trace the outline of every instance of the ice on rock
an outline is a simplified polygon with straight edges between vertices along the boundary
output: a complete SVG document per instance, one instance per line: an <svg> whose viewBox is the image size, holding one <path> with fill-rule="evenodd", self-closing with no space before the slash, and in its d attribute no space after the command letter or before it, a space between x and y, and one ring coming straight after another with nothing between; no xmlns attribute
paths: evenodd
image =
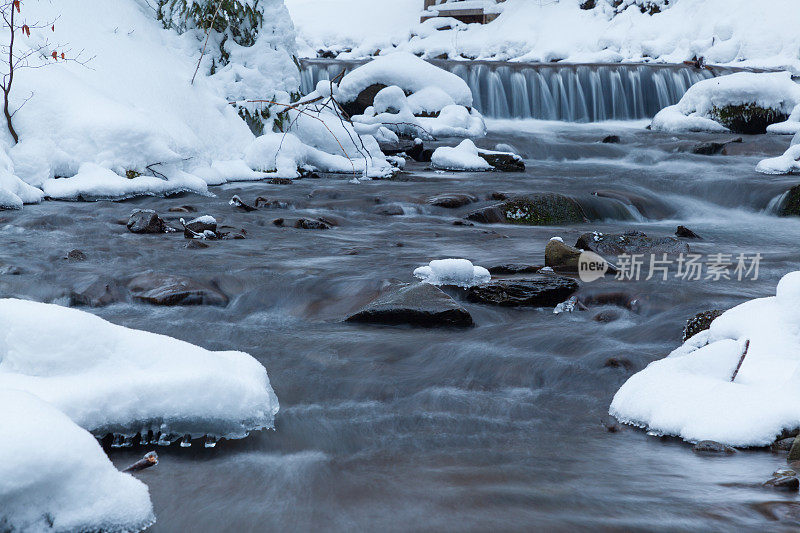
<svg viewBox="0 0 800 533"><path fill-rule="evenodd" d="M119 472L110 461L95 438L54 407L26 392L10 389L4 385L0 389L0 510L0 530L25 532L52 531L88 531L135 532L146 528L155 521L148 487L130 475Z"/></svg>
<svg viewBox="0 0 800 533"><path fill-rule="evenodd" d="M428 266L423 266L415 269L413 274L423 282L438 286L443 285L448 285L466 288L485 283L491 281L491 275L488 270L482 267L473 265L469 260L463 259L444 259L431 261Z"/></svg>
<svg viewBox="0 0 800 533"><path fill-rule="evenodd" d="M800 297L800 272L792 272L783 277L777 287L775 296L748 301L726 312L712 322L710 329L692 337L665 358L654 362L630 378L617 392L610 407L610 413L623 422L643 427L655 433L680 437L688 441L712 440L735 446L764 446L772 443L783 430L800 428L800 313L797 302ZM747 352L734 381L730 381L746 347Z"/></svg>
<svg viewBox="0 0 800 533"><path fill-rule="evenodd" d="M712 109L732 105L754 104L764 108L774 109L789 115L800 103L800 86L793 81L790 72L762 73L741 72L733 74L707 79L692 85L677 104L664 108L654 117L651 125L653 130L672 132L699 131L722 132L729 131L726 127L712 119Z"/></svg>
<svg viewBox="0 0 800 533"><path fill-rule="evenodd" d="M227 351L213 352L170 337L122 327L80 310L14 299L0 299L0 390L13 388L26 391L52 404L80 426L98 436L113 434L129 436L153 431L153 440L166 435L201 437L207 435L229 438L243 438L249 431L272 427L278 404L264 367L250 355L242 352Z"/></svg>

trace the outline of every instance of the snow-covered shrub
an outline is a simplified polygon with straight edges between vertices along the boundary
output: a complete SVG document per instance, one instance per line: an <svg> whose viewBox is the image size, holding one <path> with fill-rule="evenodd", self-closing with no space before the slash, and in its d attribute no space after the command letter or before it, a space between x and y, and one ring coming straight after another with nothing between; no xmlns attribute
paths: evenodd
<svg viewBox="0 0 800 533"><path fill-rule="evenodd" d="M683 131L710 131L715 132L736 131L744 133L755 133L762 132L771 124L779 123L787 119L789 114L800 104L800 86L793 81L789 72L766 73L753 73L743 72L701 81L691 86L678 103L663 109L652 120L652 129L662 131L678 132Z"/></svg>
<svg viewBox="0 0 800 533"><path fill-rule="evenodd" d="M289 101L288 95L296 95L299 87L299 72L294 61L295 35L291 20L282 0L158 0L156 15L165 27L174 29L181 33L188 32L196 37L198 45L198 55L203 48L206 52L201 69L224 83L227 100L237 101L237 111L256 134L280 128L282 106L264 102L246 102L250 100L275 101Z"/></svg>
<svg viewBox="0 0 800 533"><path fill-rule="evenodd" d="M616 394L610 408L610 413L623 422L643 427L658 434L677 436L689 441L712 440L735 446L768 446L784 430L800 428L800 309L797 304L800 293L800 272L792 272L783 277L778 284L775 296L748 301L724 313L713 321L709 329L694 335L667 357L652 363L629 379Z"/></svg>
<svg viewBox="0 0 800 533"><path fill-rule="evenodd" d="M58 531L140 531L156 521L146 484L129 475L117 471L95 438L54 407L28 393L3 387L0 391L0 468L0 530L11 532Z"/></svg>

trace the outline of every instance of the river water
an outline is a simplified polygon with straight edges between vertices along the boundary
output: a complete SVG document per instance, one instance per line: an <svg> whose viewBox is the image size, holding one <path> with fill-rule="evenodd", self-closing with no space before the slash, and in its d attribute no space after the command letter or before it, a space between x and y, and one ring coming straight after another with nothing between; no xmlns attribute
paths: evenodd
<svg viewBox="0 0 800 533"><path fill-rule="evenodd" d="M779 219L764 209L796 179L758 175L753 169L759 158L783 153L789 138L753 136L734 147L739 155L697 156L678 150L687 143L727 137L695 134L676 137L644 130L644 123L567 124L532 122L492 122L492 133L478 145L510 144L526 158L525 174L439 173L413 162L398 179L351 184L342 175L300 180L291 185L237 184L214 188L217 198L193 196L90 203L48 202L16 212L0 212L0 267L18 267L18 275L0 275L0 295L66 304L72 287L94 275L123 281L149 269L216 281L233 299L228 307L156 307L130 302L90 310L115 323L173 336L209 348L246 350L265 365L281 403L275 430L257 433L241 441L223 441L214 448L159 448L161 464L138 475L150 488L159 522L150 531L317 531L744 530L787 529L800 525L798 497L759 487L786 458L760 449L722 457L697 456L687 444L629 428L610 434L603 425L612 395L629 375L678 346L686 318L709 308L728 308L750 298L772 294L779 277L799 266L800 219ZM488 307L464 302L478 326L467 330L430 330L345 324L341 320L395 281L411 281L413 269L435 258L466 257L485 267L508 262L542 264L546 241L557 234L570 244L584 231L641 230L652 236L671 235L682 223L705 238L691 247L699 253L762 253L758 281L597 281L581 290L622 291L641 300L639 312L621 309L618 320L608 323L592 320L600 308L556 316L549 310ZM607 219L567 227L456 226L452 223L496 193L557 192L571 195ZM183 235L132 235L120 224L134 208L152 208L173 222L179 215L167 209L188 204L226 224L247 230L247 239L214 242L205 250L186 249ZM275 227L272 219L322 215L339 223L335 229L319 231ZM429 206L426 198L446 191L475 194L481 203L454 210ZM234 193L251 203L258 195L289 203L290 207L239 213L226 203ZM127 466L149 448L109 449L116 466ZM602 189L636 197L637 209L591 196ZM387 204L400 204L406 214L392 217L379 212ZM63 259L73 248L85 252L85 262ZM621 144L599 143L608 133L621 136ZM609 357L625 360L631 368L607 366Z"/></svg>

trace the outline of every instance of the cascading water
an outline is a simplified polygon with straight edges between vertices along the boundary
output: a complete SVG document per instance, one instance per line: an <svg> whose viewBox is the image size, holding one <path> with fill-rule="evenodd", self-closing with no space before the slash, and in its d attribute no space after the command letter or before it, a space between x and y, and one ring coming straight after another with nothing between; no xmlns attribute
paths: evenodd
<svg viewBox="0 0 800 533"><path fill-rule="evenodd" d="M739 69L717 67L702 70L682 65L636 64L533 64L479 61L430 60L432 63L457 75L467 82L473 93L475 107L486 116L492 118L504 118L557 120L575 122L594 122L608 120L625 120L649 118L665 107L676 103L692 84L715 75L731 73ZM346 60L304 59L301 63L301 79L303 93L310 93L320 80L332 79L344 70L349 71L366 62L365 60Z"/></svg>

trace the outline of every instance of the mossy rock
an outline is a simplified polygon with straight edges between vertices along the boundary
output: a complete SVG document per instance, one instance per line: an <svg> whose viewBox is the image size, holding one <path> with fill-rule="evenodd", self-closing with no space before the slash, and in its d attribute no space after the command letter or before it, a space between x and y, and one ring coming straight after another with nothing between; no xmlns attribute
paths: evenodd
<svg viewBox="0 0 800 533"><path fill-rule="evenodd" d="M711 108L711 118L726 127L734 133L745 134L762 134L766 133L766 129L769 125L787 120L788 116L779 110L770 108L766 108L750 103L751 104L731 105Z"/></svg>
<svg viewBox="0 0 800 533"><path fill-rule="evenodd" d="M778 216L784 217L793 216L800 216L800 185L796 185L789 190L785 195L778 209Z"/></svg>
<svg viewBox="0 0 800 533"><path fill-rule="evenodd" d="M499 206L507 223L525 225L548 225L569 224L586 222L587 218L582 208L574 199L560 194L550 193L543 193L512 198Z"/></svg>

